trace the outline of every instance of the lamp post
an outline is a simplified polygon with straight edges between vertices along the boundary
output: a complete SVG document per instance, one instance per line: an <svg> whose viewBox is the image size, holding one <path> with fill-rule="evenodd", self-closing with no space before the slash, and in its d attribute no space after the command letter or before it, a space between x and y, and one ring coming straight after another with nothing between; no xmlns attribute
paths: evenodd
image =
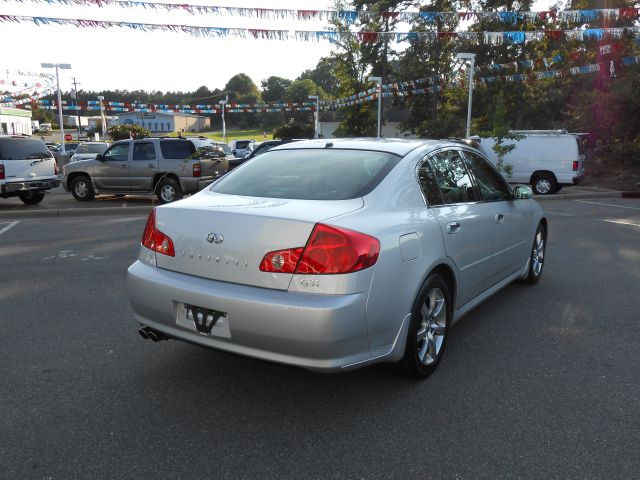
<svg viewBox="0 0 640 480"><path fill-rule="evenodd" d="M41 63L41 68L55 68L56 72L57 91L57 95L59 116L60 129L61 133L61 149L62 153L65 153L65 148L64 131L62 109L61 98L61 94L59 80L59 69L71 69L71 64L61 64L45 63Z"/></svg>
<svg viewBox="0 0 640 480"><path fill-rule="evenodd" d="M226 142L226 132L225 115L224 117L225 111L225 106L228 101L228 95L226 95L224 100L220 100L219 103L221 105L222 113L221 112L222 118L223 139L224 142Z"/></svg>
<svg viewBox="0 0 640 480"><path fill-rule="evenodd" d="M376 76L371 76L367 79L370 81L373 81L377 83L378 101L377 127L377 138L381 138L381 117L382 95L382 77Z"/></svg>
<svg viewBox="0 0 640 480"><path fill-rule="evenodd" d="M103 105L104 96L99 96L97 97L100 102L101 123L102 137L102 141L106 140L106 121L104 113L104 103Z"/></svg>
<svg viewBox="0 0 640 480"><path fill-rule="evenodd" d="M309 95L308 98L316 101L316 110L314 113L314 138L319 138L319 96L315 95Z"/></svg>
<svg viewBox="0 0 640 480"><path fill-rule="evenodd" d="M471 116L472 108L472 102L473 80L474 72L475 54L469 53L458 53L455 58L459 59L470 60L469 77L468 107L467 119L466 132L466 137L469 138L470 136Z"/></svg>

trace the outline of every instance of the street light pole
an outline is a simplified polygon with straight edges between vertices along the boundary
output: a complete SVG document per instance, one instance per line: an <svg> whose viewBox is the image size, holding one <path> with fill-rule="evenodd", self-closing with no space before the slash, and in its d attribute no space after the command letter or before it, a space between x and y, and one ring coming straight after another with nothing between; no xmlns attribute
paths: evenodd
<svg viewBox="0 0 640 480"><path fill-rule="evenodd" d="M377 83L378 103L377 126L377 138L381 138L381 122L382 90L382 77L376 76L370 76L368 81L373 81Z"/></svg>
<svg viewBox="0 0 640 480"><path fill-rule="evenodd" d="M102 141L106 140L106 121L104 113L104 106L103 104L104 96L99 96L97 97L100 102L101 123L102 137Z"/></svg>
<svg viewBox="0 0 640 480"><path fill-rule="evenodd" d="M64 131L62 110L61 95L59 80L59 69L71 69L71 64L61 64L45 63L41 63L41 68L55 68L56 72L57 92L59 119L61 135L61 152L65 154L65 148Z"/></svg>
<svg viewBox="0 0 640 480"><path fill-rule="evenodd" d="M316 110L314 113L314 138L319 138L319 133L320 135L319 128L319 96L315 95L309 95L308 98L316 101Z"/></svg>
<svg viewBox="0 0 640 480"><path fill-rule="evenodd" d="M225 106L228 101L228 95L226 95L224 100L220 100L219 103L221 105L222 111L222 120L223 138L223 142L226 142L226 134L225 113Z"/></svg>
<svg viewBox="0 0 640 480"><path fill-rule="evenodd" d="M76 82L76 80L74 76L73 78L73 82L75 94L76 106L77 123L78 131L78 137L82 136L81 135L81 118L80 113L79 98L79 94L77 86L79 82Z"/></svg>
<svg viewBox="0 0 640 480"><path fill-rule="evenodd" d="M470 60L469 77L468 105L467 121L466 130L466 137L469 138L470 136L471 119L472 105L472 100L473 82L474 72L475 54L469 53L458 53L455 58L461 59Z"/></svg>

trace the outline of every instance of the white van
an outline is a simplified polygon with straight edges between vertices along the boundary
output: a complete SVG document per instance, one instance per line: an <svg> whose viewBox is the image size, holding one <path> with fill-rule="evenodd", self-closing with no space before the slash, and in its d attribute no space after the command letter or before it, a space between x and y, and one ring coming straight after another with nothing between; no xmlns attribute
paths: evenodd
<svg viewBox="0 0 640 480"><path fill-rule="evenodd" d="M541 195L556 193L565 185L576 185L584 181L584 141L579 135L566 133L566 130L523 130L514 132L525 136L520 140L504 140L503 145L515 144L516 148L503 157L503 164L512 166L512 176L506 179L511 183L530 184L535 193ZM492 148L495 142L494 138L480 138L474 137L473 139L480 142L481 149L492 163L497 163L497 157Z"/></svg>

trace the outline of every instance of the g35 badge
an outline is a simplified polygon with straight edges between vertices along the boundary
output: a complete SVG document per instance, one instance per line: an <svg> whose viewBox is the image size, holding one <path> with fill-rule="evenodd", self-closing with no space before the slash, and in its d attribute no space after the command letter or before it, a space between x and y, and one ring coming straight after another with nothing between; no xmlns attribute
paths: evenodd
<svg viewBox="0 0 640 480"><path fill-rule="evenodd" d="M298 282L303 286L308 287L319 287L320 285L320 280L318 279L311 279L313 280L307 279L302 279Z"/></svg>

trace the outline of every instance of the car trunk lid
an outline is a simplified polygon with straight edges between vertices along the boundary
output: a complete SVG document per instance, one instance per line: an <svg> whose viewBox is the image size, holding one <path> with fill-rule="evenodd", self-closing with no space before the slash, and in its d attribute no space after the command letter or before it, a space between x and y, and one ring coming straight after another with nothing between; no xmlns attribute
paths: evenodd
<svg viewBox="0 0 640 480"><path fill-rule="evenodd" d="M293 274L260 272L259 265L266 253L287 248L304 247L315 224L362 208L364 202L361 198L331 201L275 199L218 194L207 191L189 199L160 207L156 211L156 227L172 239L175 250L175 257L157 254L157 266L162 268L209 279L261 287L286 290Z"/></svg>

